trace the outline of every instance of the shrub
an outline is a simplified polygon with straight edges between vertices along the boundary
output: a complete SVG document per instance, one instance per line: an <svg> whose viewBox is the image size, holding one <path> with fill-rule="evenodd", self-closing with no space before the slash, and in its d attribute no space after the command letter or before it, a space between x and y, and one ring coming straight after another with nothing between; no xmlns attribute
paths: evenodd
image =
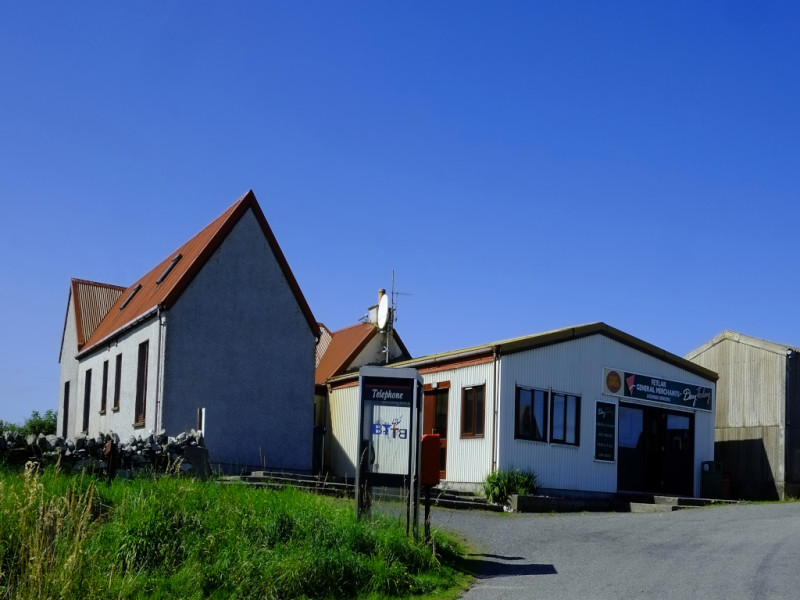
<svg viewBox="0 0 800 600"><path fill-rule="evenodd" d="M0 433L7 431L14 431L24 436L32 434L37 435L41 433L46 435L55 434L57 430L57 414L52 410L47 410L42 416L38 411L34 410L26 420L23 425L19 426L9 422L0 421Z"/></svg>
<svg viewBox="0 0 800 600"><path fill-rule="evenodd" d="M509 495L514 494L519 494L526 495L535 494L538 487L537 475L531 471L522 471L519 469L508 468L510 469L496 470L487 475L483 485L485 494L488 500L495 503L505 503Z"/></svg>

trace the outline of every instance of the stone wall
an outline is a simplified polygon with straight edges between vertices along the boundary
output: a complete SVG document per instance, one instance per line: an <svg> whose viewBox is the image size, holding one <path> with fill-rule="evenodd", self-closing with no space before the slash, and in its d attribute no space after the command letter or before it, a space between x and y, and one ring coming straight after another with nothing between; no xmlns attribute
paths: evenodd
<svg viewBox="0 0 800 600"><path fill-rule="evenodd" d="M59 436L43 434L24 436L10 430L0 436L0 462L12 466L21 466L30 461L38 462L44 466L54 465L63 471L86 471L100 474L107 473L108 459L104 452L108 439L113 445L117 477L131 477L147 472L181 474L206 479L211 473L208 452L204 445L202 435L193 430L174 437L168 436L163 430L157 434L151 430L146 436L131 437L123 441L116 433L101 434L96 437L79 436L74 439L65 439Z"/></svg>

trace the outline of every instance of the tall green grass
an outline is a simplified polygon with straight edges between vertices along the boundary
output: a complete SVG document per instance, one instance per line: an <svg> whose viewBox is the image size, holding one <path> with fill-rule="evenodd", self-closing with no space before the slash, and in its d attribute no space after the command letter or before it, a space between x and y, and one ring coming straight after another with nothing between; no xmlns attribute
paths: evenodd
<svg viewBox="0 0 800 600"><path fill-rule="evenodd" d="M464 579L456 567L463 553L455 540L436 531L432 547L405 537L405 522L388 518L356 521L351 502L324 497L290 489L274 491L172 478L117 480L108 486L89 477L77 478L29 469L23 474L0 471L0 598L26 599L65 598L374 598L415 596L450 589Z"/></svg>

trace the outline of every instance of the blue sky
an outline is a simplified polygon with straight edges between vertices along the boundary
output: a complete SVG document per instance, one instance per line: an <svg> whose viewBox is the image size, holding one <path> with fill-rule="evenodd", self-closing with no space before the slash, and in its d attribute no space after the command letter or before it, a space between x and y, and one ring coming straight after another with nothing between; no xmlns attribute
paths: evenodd
<svg viewBox="0 0 800 600"><path fill-rule="evenodd" d="M4 3L0 6L0 199L3 214L0 241L0 419L21 422L32 411L58 407L58 357L70 277L129 286L252 187L317 318L333 330L355 323L395 274L398 295L397 330L415 356L600 320L681 356L727 328L778 342L800 345L797 230L800 213L800 4L764 2L379 3L268 2Z"/></svg>

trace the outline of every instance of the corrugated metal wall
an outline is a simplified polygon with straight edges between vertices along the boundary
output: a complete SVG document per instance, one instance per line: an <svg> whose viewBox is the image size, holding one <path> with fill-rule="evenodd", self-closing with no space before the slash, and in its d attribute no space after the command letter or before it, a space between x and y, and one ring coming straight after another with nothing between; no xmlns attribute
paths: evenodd
<svg viewBox="0 0 800 600"><path fill-rule="evenodd" d="M717 372L720 377L717 390L719 400L716 417L716 428L779 426L784 422L785 376L786 357L784 353L773 352L729 339L724 339L701 354L697 355L692 361Z"/></svg>
<svg viewBox="0 0 800 600"><path fill-rule="evenodd" d="M494 389L493 380L493 362L492 362L433 373L423 374L424 384L449 381L450 385L448 400L448 430L446 467L447 481L451 483L467 482L472 483L483 481L491 469L493 408ZM485 385L485 420L483 437L461 437L462 419L461 408L463 388Z"/></svg>
<svg viewBox="0 0 800 600"><path fill-rule="evenodd" d="M81 314L81 331L84 341L88 340L122 294L124 290L104 285L99 285L83 281L76 281L76 285Z"/></svg>
<svg viewBox="0 0 800 600"><path fill-rule="evenodd" d="M787 453L785 430L786 409L787 357L783 348L776 345L775 349L769 349L758 340L752 343L726 338L692 358L693 362L716 371L720 377L717 390L716 431L716 459L723 463L723 471L731 479L731 492L734 497L771 499L783 497L786 476L785 461Z"/></svg>
<svg viewBox="0 0 800 600"><path fill-rule="evenodd" d="M603 368L612 368L681 382L713 387L713 383L687 371L603 336L596 335L503 357L499 435L500 443L500 467L531 468L538 474L540 486L548 488L608 492L616 492L617 462L594 461L595 407L598 400L618 405L618 398L602 394ZM581 397L580 430L580 446L574 446L514 439L515 389L517 385L574 394ZM699 490L701 461L713 460L713 413L695 410L695 491ZM663 408L678 408L657 403L646 404Z"/></svg>
<svg viewBox="0 0 800 600"><path fill-rule="evenodd" d="M497 364L493 361L429 373L422 373L425 384L449 382L447 468L447 483L481 483L492 469L493 414L495 366L499 381L498 440L497 468L531 468L538 474L541 486L548 488L605 492L616 492L617 462L594 461L595 405L598 400L619 405L616 397L602 395L604 367L714 388L713 382L601 335L588 337L501 357ZM514 439L515 389L517 385L547 389L581 396L580 423L580 444L576 446ZM334 389L330 393L330 416L327 455L333 475L355 477L355 469L358 386ZM463 388L485 384L485 433L483 437L461 437L462 418L461 407ZM701 462L714 459L713 412L697 410L695 414L695 493L699 492ZM656 403L642 403L672 410L680 408Z"/></svg>
<svg viewBox="0 0 800 600"><path fill-rule="evenodd" d="M492 417L493 381L493 363L487 363L424 375L424 383L449 381L447 468L447 482L481 482L491 469ZM332 474L338 477L355 477L356 470L358 404L358 386L331 389L326 453ZM485 384L485 420L483 437L461 437L461 401L463 388Z"/></svg>
<svg viewBox="0 0 800 600"><path fill-rule="evenodd" d="M786 363L787 374L786 381L787 388L786 405L786 427L785 432L786 460L785 479L786 477L785 495L795 497L800 496L800 353L793 351L787 356Z"/></svg>
<svg viewBox="0 0 800 600"><path fill-rule="evenodd" d="M326 454L328 467L333 475L337 477L355 478L356 474L357 437L358 421L358 397L359 389L357 385L349 387L335 388L329 392L329 405L326 441Z"/></svg>

